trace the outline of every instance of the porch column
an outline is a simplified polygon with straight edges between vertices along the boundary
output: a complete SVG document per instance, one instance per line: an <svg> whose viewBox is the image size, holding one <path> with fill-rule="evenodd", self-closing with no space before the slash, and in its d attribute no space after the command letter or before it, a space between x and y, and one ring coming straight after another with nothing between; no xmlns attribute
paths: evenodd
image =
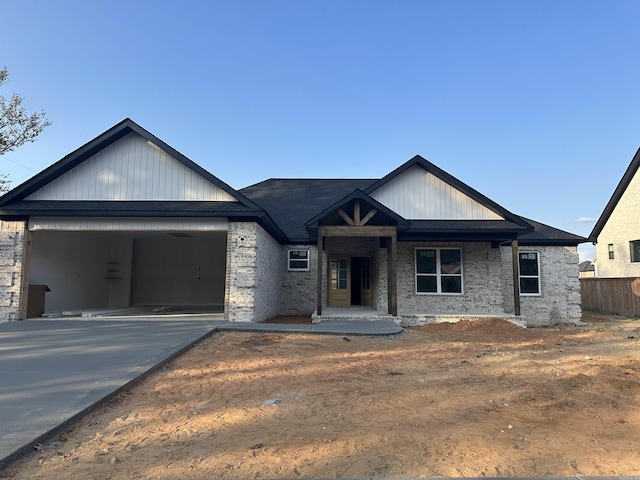
<svg viewBox="0 0 640 480"><path fill-rule="evenodd" d="M387 243L388 291L388 313L394 316L397 316L397 269L396 264L397 242L397 234L394 232Z"/></svg>
<svg viewBox="0 0 640 480"><path fill-rule="evenodd" d="M323 248L323 244L324 236L320 234L318 235L317 254L317 294L317 315L321 315L322 311L322 301L323 279L323 253L322 255Z"/></svg>
<svg viewBox="0 0 640 480"><path fill-rule="evenodd" d="M512 248L512 256L513 278L514 305L514 313L517 317L521 315L520 295L519 274L519 264L518 247L518 243L517 239L513 239L511 244Z"/></svg>

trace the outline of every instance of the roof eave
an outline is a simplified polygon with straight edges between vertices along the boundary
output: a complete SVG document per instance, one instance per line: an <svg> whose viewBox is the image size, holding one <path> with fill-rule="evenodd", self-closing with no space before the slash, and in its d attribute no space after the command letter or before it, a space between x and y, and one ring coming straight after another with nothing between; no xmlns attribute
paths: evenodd
<svg viewBox="0 0 640 480"><path fill-rule="evenodd" d="M523 239L518 241L519 245L524 246L576 246L588 242L588 238L582 238L578 239L549 239L529 240Z"/></svg>

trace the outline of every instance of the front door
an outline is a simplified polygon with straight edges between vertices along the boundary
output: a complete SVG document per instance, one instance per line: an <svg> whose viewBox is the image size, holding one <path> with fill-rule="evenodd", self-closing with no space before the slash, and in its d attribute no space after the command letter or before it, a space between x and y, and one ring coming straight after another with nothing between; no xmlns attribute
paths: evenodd
<svg viewBox="0 0 640 480"><path fill-rule="evenodd" d="M329 262L328 283L328 306L372 306L371 273L371 262L370 257L332 257Z"/></svg>
<svg viewBox="0 0 640 480"><path fill-rule="evenodd" d="M328 306L351 306L351 292L350 257L335 257L330 259L329 269L328 302Z"/></svg>

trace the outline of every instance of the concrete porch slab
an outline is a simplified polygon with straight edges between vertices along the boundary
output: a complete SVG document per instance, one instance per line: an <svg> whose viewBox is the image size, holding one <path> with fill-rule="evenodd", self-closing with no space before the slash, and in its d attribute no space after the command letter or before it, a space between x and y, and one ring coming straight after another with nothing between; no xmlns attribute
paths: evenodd
<svg viewBox="0 0 640 480"><path fill-rule="evenodd" d="M396 316L377 312L375 309L367 308L341 308L329 307L322 309L322 315L312 314L312 322L319 324L329 321L360 321L371 322L390 321L402 326L419 326L436 323L455 323L462 320L466 320L471 321L490 318L497 318L507 321L523 328L527 327L526 317L503 313L489 314L475 314L427 313L401 312Z"/></svg>

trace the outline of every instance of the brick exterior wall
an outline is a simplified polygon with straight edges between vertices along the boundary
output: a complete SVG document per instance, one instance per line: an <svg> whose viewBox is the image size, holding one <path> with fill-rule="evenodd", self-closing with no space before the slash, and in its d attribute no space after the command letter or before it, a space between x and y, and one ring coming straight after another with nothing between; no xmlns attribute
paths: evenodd
<svg viewBox="0 0 640 480"><path fill-rule="evenodd" d="M387 255L387 248L379 248L377 252L377 265L374 269L374 274L376 277L374 281L374 285L376 290L374 293L374 298L377 298L377 314L388 314L388 274L387 270L388 266Z"/></svg>
<svg viewBox="0 0 640 480"><path fill-rule="evenodd" d="M25 222L13 222L1 221L0 226L0 323L20 319L21 295L24 265L24 257L27 235ZM26 301L26 294L22 300Z"/></svg>
<svg viewBox="0 0 640 480"><path fill-rule="evenodd" d="M449 313L482 315L493 314L503 313L503 299L501 291L502 275L500 260L500 253L498 249L492 249L490 243L455 243L433 242L400 242L397 250L398 294L398 313ZM416 294L415 249L420 247L443 248L460 248L462 252L463 284L463 295Z"/></svg>
<svg viewBox="0 0 640 480"><path fill-rule="evenodd" d="M316 309L317 298L316 294L318 259L317 250L317 246L301 245L284 245L282 249L281 262L283 267L283 271L280 297L281 301L280 306L280 314L285 315L311 315ZM288 254L289 250L309 250L309 271L288 271Z"/></svg>
<svg viewBox="0 0 640 480"><path fill-rule="evenodd" d="M256 251L256 267L255 300L253 322L260 322L279 314L283 310L281 309L282 277L286 269L285 260L282 250L282 246L275 240L259 225L253 224L255 227L257 246Z"/></svg>
<svg viewBox="0 0 640 480"><path fill-rule="evenodd" d="M635 174L597 238L596 251L596 260L594 264L596 269L596 277L607 278L634 277L640 277L640 262L631 262L630 241L640 240L640 168ZM613 244L614 252L614 259L609 259L608 244Z"/></svg>
<svg viewBox="0 0 640 480"><path fill-rule="evenodd" d="M399 242L397 246L398 298L399 313L429 313L487 315L513 312L513 283L510 247L492 248L490 243ZM276 315L311 314L316 308L318 252L315 246L293 245L281 245L256 223L244 222L230 222L227 240L227 270L225 293L225 313L227 321L258 322ZM529 325L548 325L560 322L575 322L581 318L580 289L577 266L578 256L576 247L520 247L519 251L535 251L540 255L541 296L521 296L521 312ZM464 291L463 295L420 295L415 293L415 251L416 247L453 247L462 249ZM21 288L27 232L24 222L0 222L0 321L16 320L20 317ZM372 295L379 314L387 313L387 250L381 247L377 238L343 238L333 237L326 240L323 256L323 305L326 305L326 285L327 259L332 255L370 256L372 260ZM289 249L310 249L310 267L308 271L287 271L287 258Z"/></svg>
<svg viewBox="0 0 640 480"><path fill-rule="evenodd" d="M284 261L282 253L282 248L259 224L248 222L229 222L227 250L227 272L225 302L225 316L227 321L238 322L260 322L280 313L280 298Z"/></svg>
<svg viewBox="0 0 640 480"><path fill-rule="evenodd" d="M230 222L227 240L227 254L225 304L225 320L229 321L250 322L254 321L254 309L255 301L257 242L256 224L240 222Z"/></svg>
<svg viewBox="0 0 640 480"><path fill-rule="evenodd" d="M397 250L398 294L398 309L400 314L422 313L480 315L514 314L512 254L511 247L492 248L490 243L399 242ZM559 323L575 323L581 319L580 288L578 276L578 255L576 247L548 246L544 247L520 247L519 251L535 251L540 255L541 296L521 296L521 314L529 326L553 325ZM415 249L419 247L453 247L462 249L464 295L420 295L415 293ZM374 270L378 272L375 295L378 314L387 314L387 249L381 248L377 250L377 265Z"/></svg>
<svg viewBox="0 0 640 480"><path fill-rule="evenodd" d="M544 247L518 247L520 252L538 252L540 262L541 288L541 296L521 296L521 315L525 317L529 326L551 325L559 323L573 323L579 321L581 317L580 285L578 275L578 258L577 247L548 246ZM504 309L505 313L513 313L514 309L513 300L513 277L511 259L512 254L511 247L501 247L502 262Z"/></svg>

